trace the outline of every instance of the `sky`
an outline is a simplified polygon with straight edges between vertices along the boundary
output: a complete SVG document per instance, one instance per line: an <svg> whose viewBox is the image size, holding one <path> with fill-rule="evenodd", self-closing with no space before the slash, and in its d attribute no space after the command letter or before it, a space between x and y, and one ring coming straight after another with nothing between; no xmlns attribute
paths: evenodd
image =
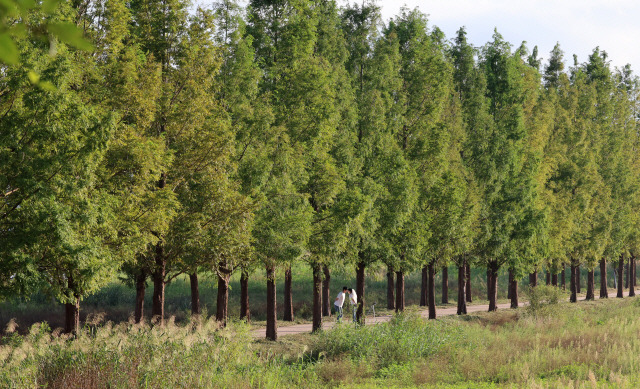
<svg viewBox="0 0 640 389"><path fill-rule="evenodd" d="M546 61L555 44L559 43L564 52L566 65L573 65L573 54L577 54L579 63L587 62L589 53L597 46L606 51L612 66L621 67L630 62L635 74L640 74L640 1L635 0L479 0L378 0L377 4L381 7L382 16L385 21L398 14L403 5L411 9L416 7L428 16L430 26L438 26L450 40L461 26L466 26L468 40L475 46L481 46L490 41L495 27L508 43L509 42L516 48L525 40L530 51L537 44L540 55ZM342 5L346 4L347 0L341 0Z"/></svg>

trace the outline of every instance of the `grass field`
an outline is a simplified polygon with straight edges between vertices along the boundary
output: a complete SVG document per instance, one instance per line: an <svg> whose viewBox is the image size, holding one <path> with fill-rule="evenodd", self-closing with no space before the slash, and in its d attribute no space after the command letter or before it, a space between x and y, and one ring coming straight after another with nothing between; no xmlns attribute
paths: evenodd
<svg viewBox="0 0 640 389"><path fill-rule="evenodd" d="M36 293L28 299L14 299L0 303L0 332L12 318L17 323L19 332L25 333L32 324L45 321L53 329L64 326L64 307L41 293ZM102 314L106 319L117 323L127 321L133 313L135 297L135 290L117 281L115 281L81 302L81 320L85 322L87 315ZM294 313L296 322L305 322L311 320L312 284L312 276L309 267L299 264L293 268L293 295ZM185 323L189 321L190 313L190 289L188 277L182 277L169 284L166 289L166 303L165 312L169 315L174 316L177 323ZM264 271L257 270L251 277L249 285L252 320L258 325L266 318L266 280ZM376 304L376 310L382 314L386 305L386 274L384 269L379 268L368 271L366 286L366 301L369 315L372 302ZM204 311L215 315L215 304L217 291L215 281L211 276L201 275L200 285L201 301ZM418 305L421 279L421 275L418 271L405 276L405 296L407 306ZM486 302L486 269L472 269L472 290L474 302ZM343 285L355 287L355 272L351 269L343 269L333 272L331 280L331 295L334 296ZM239 315L240 295L239 276L235 273L230 282L229 312L233 318ZM449 302L454 304L457 296L457 270L453 266L449 270ZM506 296L507 272L502 268L499 278L498 298L504 300ZM283 289L283 274L278 274L277 296L280 319L282 315ZM439 305L441 299L441 271L436 276L436 301ZM150 312L152 288L147 288L145 311L148 317ZM586 280L586 269L582 269L581 281L584 289ZM613 287L612 271L609 271L609 286ZM525 290L528 280L523 280L521 289ZM541 271L539 276L542 283L544 275ZM596 269L596 281L600 278Z"/></svg>
<svg viewBox="0 0 640 389"><path fill-rule="evenodd" d="M233 321L227 329L219 329L215 321L192 322L184 325L169 324L163 328L105 323L98 317L91 317L82 334L75 340L51 331L47 324L35 324L25 336L10 332L0 340L0 387L15 388L45 387L50 388L228 388L337 387L360 388L385 387L492 388L496 387L569 388L591 388L600 387L633 388L640 385L640 299L627 298L569 304L544 305L535 311L528 309L510 310L459 317L445 317L435 321L425 321L412 314L397 316L389 323L360 327L347 324L323 333L288 336L277 342L253 339L246 324Z"/></svg>

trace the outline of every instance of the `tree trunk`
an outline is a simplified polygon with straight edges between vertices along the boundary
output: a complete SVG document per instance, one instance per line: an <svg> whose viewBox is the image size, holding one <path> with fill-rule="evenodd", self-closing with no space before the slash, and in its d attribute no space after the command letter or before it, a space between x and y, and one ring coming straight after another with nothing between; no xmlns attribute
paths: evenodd
<svg viewBox="0 0 640 389"><path fill-rule="evenodd" d="M80 329L79 308L79 297L75 293L75 284L72 275L68 275L68 281L67 279L68 288L74 295L74 301L70 303L65 303L65 333L77 335Z"/></svg>
<svg viewBox="0 0 640 389"><path fill-rule="evenodd" d="M356 293L358 300L358 305L356 313L357 318L357 322L363 325L365 324L365 317L364 313L365 301L365 275L366 263L363 259L361 262L357 264L356 275Z"/></svg>
<svg viewBox="0 0 640 389"><path fill-rule="evenodd" d="M594 271L595 270L592 269L588 270L587 279L587 290L585 300L593 300L595 299L594 286Z"/></svg>
<svg viewBox="0 0 640 389"><path fill-rule="evenodd" d="M466 267L465 271L466 275L466 283L465 287L466 297L466 302L470 303L472 302L471 287L471 276L470 263L466 261Z"/></svg>
<svg viewBox="0 0 640 389"><path fill-rule="evenodd" d="M604 257L600 259L600 298L608 298L607 273L606 266L606 261Z"/></svg>
<svg viewBox="0 0 640 389"><path fill-rule="evenodd" d="M200 305L199 292L198 277L196 272L189 275L190 279L191 297L191 309L192 315L200 315L201 311Z"/></svg>
<svg viewBox="0 0 640 389"><path fill-rule="evenodd" d="M289 321L289 322L293 321L293 313L292 290L292 279L291 264L285 270L284 295L284 300L283 298L284 306L283 321Z"/></svg>
<svg viewBox="0 0 640 389"><path fill-rule="evenodd" d="M246 271L242 271L240 282L241 293L240 304L240 319L245 319L246 321L250 321L249 291L248 286L249 276Z"/></svg>
<svg viewBox="0 0 640 389"><path fill-rule="evenodd" d="M581 274L580 267L578 264L576 267L576 291L577 293L581 293Z"/></svg>
<svg viewBox="0 0 640 389"><path fill-rule="evenodd" d="M558 276L557 272L554 272L551 276L551 285L557 287L558 285Z"/></svg>
<svg viewBox="0 0 640 389"><path fill-rule="evenodd" d="M624 267L625 275L625 287L623 288L628 289L629 287L629 281L630 277L629 270L629 263L625 263ZM629 258L629 262L631 259L632 258Z"/></svg>
<svg viewBox="0 0 640 389"><path fill-rule="evenodd" d="M513 271L510 269L509 268L508 275L508 280L507 295L507 299L511 299L511 295L512 291L511 285L513 281L514 277Z"/></svg>
<svg viewBox="0 0 640 389"><path fill-rule="evenodd" d="M624 288L623 290L624 283L623 285L624 257L625 256L621 255L620 256L618 264L618 273L617 294L617 298L623 298Z"/></svg>
<svg viewBox="0 0 640 389"><path fill-rule="evenodd" d="M428 317L430 319L436 319L435 293L435 268L433 262L430 262L427 267L428 267L428 297L427 301L429 314Z"/></svg>
<svg viewBox="0 0 640 389"><path fill-rule="evenodd" d="M509 284L510 294L510 299L511 301L510 308L515 309L517 309L519 304L518 297L518 280L514 277L516 276L512 276ZM510 270L510 273L513 274L513 270Z"/></svg>
<svg viewBox="0 0 640 389"><path fill-rule="evenodd" d="M387 273L387 309L392 310L396 309L395 308L395 303L394 288L395 290L394 281L394 274L393 269L389 266Z"/></svg>
<svg viewBox="0 0 640 389"><path fill-rule="evenodd" d="M216 320L222 323L223 326L226 326L228 315L229 282L230 274L231 273L230 269L226 268L226 264L222 264L219 268L217 272L218 281L217 296L216 316Z"/></svg>
<svg viewBox="0 0 640 389"><path fill-rule="evenodd" d="M448 292L449 287L448 276L448 268L449 267L445 266L442 271L442 304L447 304L449 303Z"/></svg>
<svg viewBox="0 0 640 389"><path fill-rule="evenodd" d="M497 291L498 271L499 269L497 261L491 261L488 266L490 278L490 284L488 288L489 290L489 311L497 311Z"/></svg>
<svg viewBox="0 0 640 389"><path fill-rule="evenodd" d="M325 264L323 267L324 280L323 278L323 291L322 296L323 310L322 314L327 317L331 316L331 311L330 282L331 276L329 267Z"/></svg>
<svg viewBox="0 0 640 389"><path fill-rule="evenodd" d="M403 271L396 271L396 302L395 306L396 312L400 312L404 311L405 306L404 285L404 275Z"/></svg>
<svg viewBox="0 0 640 389"><path fill-rule="evenodd" d="M313 313L312 332L320 331L322 328L323 317L322 314L322 270L319 264L312 264L313 278Z"/></svg>
<svg viewBox="0 0 640 389"><path fill-rule="evenodd" d="M565 271L565 267L566 267L564 263L562 264L561 277L560 284L563 290L566 290L566 282Z"/></svg>
<svg viewBox="0 0 640 389"><path fill-rule="evenodd" d="M270 265L266 267L267 285L267 298L266 339L273 340L273 341L277 340L277 323L276 300L276 292L275 269L274 265Z"/></svg>
<svg viewBox="0 0 640 389"><path fill-rule="evenodd" d="M146 275L144 271L141 271L136 277L136 298L134 318L136 325L142 322L144 314L144 301L146 285Z"/></svg>
<svg viewBox="0 0 640 389"><path fill-rule="evenodd" d="M428 304L428 299L427 295L428 293L427 289L428 287L428 269L426 264L422 269L421 287L420 298L420 306L427 306Z"/></svg>
<svg viewBox="0 0 640 389"><path fill-rule="evenodd" d="M576 268L578 267L573 264L571 264L570 269L570 302L574 302L573 303L577 302L577 298L576 277Z"/></svg>
<svg viewBox="0 0 640 389"><path fill-rule="evenodd" d="M534 270L533 272L529 274L529 285L530 287L534 287L537 286L537 281L538 277L537 270Z"/></svg>
<svg viewBox="0 0 640 389"><path fill-rule="evenodd" d="M632 255L630 255L629 260L628 269L628 273L629 273L627 277L629 280L628 285L629 283L629 297L631 297L635 296L635 257Z"/></svg>
<svg viewBox="0 0 640 389"><path fill-rule="evenodd" d="M546 269L545 282L547 286L551 285L551 274L549 269Z"/></svg>
<svg viewBox="0 0 640 389"><path fill-rule="evenodd" d="M491 281L491 273L489 265L487 267L486 277L487 289L487 300L490 301L492 292L491 287L492 282Z"/></svg>
<svg viewBox="0 0 640 389"><path fill-rule="evenodd" d="M467 314L466 300L465 296L466 294L466 263L463 261L458 267L458 286L457 309L457 315Z"/></svg>
<svg viewBox="0 0 640 389"><path fill-rule="evenodd" d="M153 274L153 280L154 286L152 302L152 321L160 326L164 326L164 311L165 289L166 260L162 243L158 243L156 246L155 267Z"/></svg>

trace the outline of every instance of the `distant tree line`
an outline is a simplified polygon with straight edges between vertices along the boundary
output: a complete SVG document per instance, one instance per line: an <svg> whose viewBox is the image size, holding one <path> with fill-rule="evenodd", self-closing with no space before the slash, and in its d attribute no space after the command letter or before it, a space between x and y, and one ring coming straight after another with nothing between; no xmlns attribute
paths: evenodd
<svg viewBox="0 0 640 389"><path fill-rule="evenodd" d="M78 331L80 301L120 275L136 290L135 321L141 322L147 284L153 285L152 321L164 324L164 287L179 275L190 275L193 314L200 314L198 273L213 272L218 278L217 320L225 322L231 273L241 272L241 318L249 315L248 279L259 266L267 273L267 338L277 339L275 271L285 270L285 320L292 320L291 264L304 261L313 271L313 329L319 330L333 300L328 291L333 264L346 261L357 272L358 318L364 323L365 277L367 268L385 266L388 270L388 308L404 310L404 275L422 268L421 302L435 319L435 273L447 265L459 268L458 314L466 313L470 267L486 267L489 310L496 310L498 270L508 268L511 305L518 306L518 281L527 275L535 286L539 269L546 268L553 284L569 270L571 301L576 301L580 265L588 268L587 299L594 299L594 269L614 260L621 280L623 264L628 258L632 277L640 241L639 81L628 66L612 69L606 52L596 48L583 64L575 57L567 69L563 52L557 44L543 65L536 47L512 46L496 31L491 41L479 48L468 43L464 27L450 40L419 11L406 9L386 23L374 1L342 7L330 0L252 0L245 9L230 0L194 10L186 0L82 0L38 3L3 19L0 43L11 50L0 55L5 64L0 66L0 294L26 296L40 288L66 305L66 331ZM602 277L601 296L606 297L606 277Z"/></svg>

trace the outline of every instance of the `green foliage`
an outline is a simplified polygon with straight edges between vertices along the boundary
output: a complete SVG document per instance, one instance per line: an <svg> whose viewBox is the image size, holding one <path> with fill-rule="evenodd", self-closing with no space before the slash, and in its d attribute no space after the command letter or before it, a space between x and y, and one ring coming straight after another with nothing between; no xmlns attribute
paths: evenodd
<svg viewBox="0 0 640 389"><path fill-rule="evenodd" d="M566 299L566 292L557 287L546 285L539 285L535 287L529 287L526 293L527 300L526 311L529 314L536 317L545 317L551 315L556 312L558 303Z"/></svg>

